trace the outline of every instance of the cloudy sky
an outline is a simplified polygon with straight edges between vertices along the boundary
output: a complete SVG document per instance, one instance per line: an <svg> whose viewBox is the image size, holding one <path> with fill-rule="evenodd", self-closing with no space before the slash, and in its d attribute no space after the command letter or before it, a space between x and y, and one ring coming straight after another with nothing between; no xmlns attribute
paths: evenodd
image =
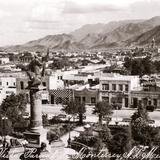
<svg viewBox="0 0 160 160"><path fill-rule="evenodd" d="M32 40L51 34L68 33L80 27L85 24L102 23L106 23L110 21L120 20L127 19L143 19L150 18L154 16L160 16L160 0L0 0L0 46L7 45L24 43L30 40Z"/></svg>

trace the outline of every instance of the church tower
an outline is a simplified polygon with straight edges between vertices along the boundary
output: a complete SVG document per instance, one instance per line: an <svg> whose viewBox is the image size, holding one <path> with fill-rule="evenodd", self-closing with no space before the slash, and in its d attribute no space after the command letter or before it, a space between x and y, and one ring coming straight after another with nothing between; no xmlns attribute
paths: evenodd
<svg viewBox="0 0 160 160"><path fill-rule="evenodd" d="M153 48L154 50L155 46L155 39L153 38L151 42L151 48Z"/></svg>

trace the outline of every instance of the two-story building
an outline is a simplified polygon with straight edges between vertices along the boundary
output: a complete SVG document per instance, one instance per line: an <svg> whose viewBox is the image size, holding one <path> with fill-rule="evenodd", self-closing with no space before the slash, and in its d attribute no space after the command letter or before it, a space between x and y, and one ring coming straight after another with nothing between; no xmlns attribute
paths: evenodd
<svg viewBox="0 0 160 160"><path fill-rule="evenodd" d="M114 75L109 76L111 77L107 76L101 76L100 80L99 95L99 101L103 101L104 100L108 102L110 104L117 104L121 106L122 107L130 107L131 103L131 90L133 90L139 86L139 80L138 76L132 76Z"/></svg>
<svg viewBox="0 0 160 160"><path fill-rule="evenodd" d="M151 107L149 106L154 106L155 110L156 108L160 108L160 87L159 82L153 81L147 81L140 85L142 86L133 91L131 91L131 96L132 100L131 103L133 108L137 108L139 104L144 104L146 106Z"/></svg>

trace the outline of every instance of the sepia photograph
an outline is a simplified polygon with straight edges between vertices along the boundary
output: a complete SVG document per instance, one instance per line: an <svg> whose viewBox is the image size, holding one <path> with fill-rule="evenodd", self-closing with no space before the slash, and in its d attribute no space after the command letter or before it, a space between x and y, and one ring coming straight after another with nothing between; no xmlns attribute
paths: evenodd
<svg viewBox="0 0 160 160"><path fill-rule="evenodd" d="M0 0L0 117L0 160L160 160L160 0Z"/></svg>

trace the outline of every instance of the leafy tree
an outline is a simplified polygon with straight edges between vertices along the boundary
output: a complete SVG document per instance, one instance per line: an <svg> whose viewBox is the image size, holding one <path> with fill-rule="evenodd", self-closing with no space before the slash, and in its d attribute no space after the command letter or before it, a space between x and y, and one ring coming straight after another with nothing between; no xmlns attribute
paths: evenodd
<svg viewBox="0 0 160 160"><path fill-rule="evenodd" d="M124 66L131 74L132 75L138 75L142 76L142 75L154 73L156 72L156 68L155 64L154 64L149 56L148 56L144 58L138 58L134 59L127 57L125 59Z"/></svg>
<svg viewBox="0 0 160 160"><path fill-rule="evenodd" d="M74 117L77 113L79 116L79 123L82 124L83 122L83 116L86 111L85 104L83 103L79 103L73 100L66 103L68 104L64 105L63 106L62 111L66 111L64 112L73 116Z"/></svg>
<svg viewBox="0 0 160 160"><path fill-rule="evenodd" d="M144 145L148 145L150 146L154 138L157 134L157 129L156 131L153 127L149 126L149 122L148 124L149 119L146 109L147 108L143 105L139 105L138 110L138 111L134 113L131 117L131 124L132 136L135 141L139 144Z"/></svg>
<svg viewBox="0 0 160 160"><path fill-rule="evenodd" d="M107 125L103 125L102 130L101 136L100 137L102 138L103 142L107 142L107 143L111 141L112 137L111 131L109 127Z"/></svg>
<svg viewBox="0 0 160 160"><path fill-rule="evenodd" d="M94 108L93 113L94 114L98 114L99 120L99 124L102 125L102 120L103 116L111 115L112 113L112 108L111 104L110 106L108 102L104 101L101 101L97 102L97 103Z"/></svg>
<svg viewBox="0 0 160 160"><path fill-rule="evenodd" d="M148 113L145 106L143 104L139 104L138 107L137 112L134 113L131 117L131 122L134 122L137 118L141 118L147 122L149 119Z"/></svg>
<svg viewBox="0 0 160 160"><path fill-rule="evenodd" d="M159 73L160 71L160 61L154 61L153 63L155 67L157 73Z"/></svg>
<svg viewBox="0 0 160 160"><path fill-rule="evenodd" d="M114 154L122 154L129 151L132 147L131 145L132 141L128 128L127 129L123 128L120 129L114 134L112 139L111 140L108 144L108 148L111 153Z"/></svg>
<svg viewBox="0 0 160 160"><path fill-rule="evenodd" d="M0 106L0 109L2 116L6 116L11 121L13 126L16 124L14 123L20 123L24 120L23 115L25 111L27 105L27 101L26 96L25 94L20 94L16 95L14 94L9 95L11 96L6 97L6 100L5 98Z"/></svg>
<svg viewBox="0 0 160 160"><path fill-rule="evenodd" d="M132 61L132 59L128 57L125 57L124 61L125 63L124 62L124 66L127 70L131 71Z"/></svg>
<svg viewBox="0 0 160 160"><path fill-rule="evenodd" d="M47 114L42 114L42 122L44 126L49 124L48 117L47 119Z"/></svg>
<svg viewBox="0 0 160 160"><path fill-rule="evenodd" d="M69 60L67 57L63 57L62 59L54 59L53 62L49 67L53 69L62 69L66 67L70 67L70 66L74 67L74 63L70 61Z"/></svg>

